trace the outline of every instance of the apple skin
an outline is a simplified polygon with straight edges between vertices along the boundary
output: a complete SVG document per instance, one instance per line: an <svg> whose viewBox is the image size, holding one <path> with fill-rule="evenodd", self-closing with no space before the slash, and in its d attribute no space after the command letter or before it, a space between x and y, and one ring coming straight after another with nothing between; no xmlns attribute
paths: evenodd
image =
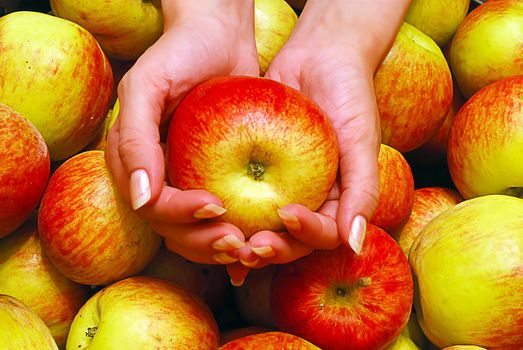
<svg viewBox="0 0 523 350"><path fill-rule="evenodd" d="M233 340L244 337L250 335L267 332L273 331L274 330L262 327L252 326L248 326L244 327L227 330L222 332L220 337L221 341L220 345L223 345Z"/></svg>
<svg viewBox="0 0 523 350"><path fill-rule="evenodd" d="M64 275L75 282L92 285L105 285L137 273L154 257L160 245L160 236L155 233L147 222L139 217L118 193L104 159L104 151L87 151L74 156L63 163L52 175L41 202L38 217L38 226L42 244L49 258Z"/></svg>
<svg viewBox="0 0 523 350"><path fill-rule="evenodd" d="M273 315L279 330L297 335L324 349L336 350L340 349L380 349L391 343L402 331L407 324L412 307L413 295L413 280L407 259L396 242L383 230L369 223L365 242L361 255L357 255L343 244L334 250L317 250L305 257L288 264L278 266L273 277L271 291L271 304Z"/></svg>
<svg viewBox="0 0 523 350"><path fill-rule="evenodd" d="M206 189L219 197L227 211L220 219L235 225L248 237L260 230L282 231L284 227L277 213L277 209L291 203L299 203L314 211L324 202L336 178L339 153L336 135L328 119L314 103L299 91L275 81L262 77L218 77L205 81L191 90L180 103L175 111L169 126L167 141L167 170L170 182L174 187L182 189Z"/></svg>
<svg viewBox="0 0 523 350"><path fill-rule="evenodd" d="M119 100L117 99L113 107L109 110L100 127L97 133L85 150L105 150L107 138L108 133L116 121L119 113Z"/></svg>
<svg viewBox="0 0 523 350"><path fill-rule="evenodd" d="M443 2L439 0L412 0L404 19L408 23L414 26L430 37L442 48L449 42L468 12L470 0L452 0Z"/></svg>
<svg viewBox="0 0 523 350"><path fill-rule="evenodd" d="M374 77L375 94L380 115L382 142L404 153L418 148L434 134L442 124L451 105L453 92L451 72L442 51L432 39L408 23L403 23L390 50L378 69Z"/></svg>
<svg viewBox="0 0 523 350"><path fill-rule="evenodd" d="M0 293L12 296L21 301L35 312L42 319L49 329L58 346L64 346L71 322L78 311L88 298L90 291L89 287L78 284L68 279L60 273L47 257L40 243L37 228L36 218L29 220L12 235L0 240Z"/></svg>
<svg viewBox="0 0 523 350"><path fill-rule="evenodd" d="M33 123L43 136L49 149L52 160L63 160L78 152L89 143L96 133L108 109L113 85L113 79L110 64L94 37L81 27L69 21L42 13L26 11L18 11L0 18L0 82L0 102L13 108ZM41 29L35 31L36 26Z"/></svg>
<svg viewBox="0 0 523 350"><path fill-rule="evenodd" d="M391 233L399 244L406 256L408 256L412 244L425 225L426 225L435 217L446 210L451 208L464 199L453 189L441 187L423 187L415 190L412 211L406 224L399 231Z"/></svg>
<svg viewBox="0 0 523 350"><path fill-rule="evenodd" d="M41 350L59 350L49 330L42 320L30 309L20 301L13 297L0 294L0 323L2 326L0 334L0 348L4 350L36 349Z"/></svg>
<svg viewBox="0 0 523 350"><path fill-rule="evenodd" d="M523 124L523 75L504 79L490 84L479 91L462 107L456 116L449 135L447 156L449 170L453 181L462 196L467 199L482 195L498 193L519 196L523 196Z"/></svg>
<svg viewBox="0 0 523 350"><path fill-rule="evenodd" d="M229 279L224 265L216 265L200 264L192 262L175 253L167 250L163 245L151 261L140 274L155 277L170 281L179 285L189 291L198 295L209 307L213 312L218 312L225 303L225 300L229 290Z"/></svg>
<svg viewBox="0 0 523 350"><path fill-rule="evenodd" d="M501 0L499 1L488 1L476 8L467 15L456 32L450 46L449 61L454 76L462 92L467 99L483 87L498 80L517 75L523 75L523 47L521 43L523 35L523 3L519 0Z"/></svg>
<svg viewBox="0 0 523 350"><path fill-rule="evenodd" d="M414 180L412 172L408 163L402 154L393 148L381 143L378 160L379 195L377 207L370 221L370 223L375 225L390 233L400 229L407 221L411 213L413 204L414 186Z"/></svg>
<svg viewBox="0 0 523 350"><path fill-rule="evenodd" d="M2 162L0 169L0 238L10 234L26 221L37 206L45 189L50 175L50 158L48 149L43 138L34 125L14 110L0 103L0 158Z"/></svg>
<svg viewBox="0 0 523 350"><path fill-rule="evenodd" d="M409 256L409 260L417 285L414 304L419 323L425 334L431 342L440 348L457 344L473 344L493 350L513 350L520 349L523 342L521 305L523 305L523 274L521 253L523 249L523 200L515 197L503 195L487 195L463 201L439 215L426 225L413 243Z"/></svg>
<svg viewBox="0 0 523 350"><path fill-rule="evenodd" d="M255 9L254 13L255 29L255 37L259 63L260 67L260 75L264 75L273 59L277 54L286 42L292 31L298 18L295 12L289 4L283 0L255 0Z"/></svg>
<svg viewBox="0 0 523 350"><path fill-rule="evenodd" d="M258 333L235 339L219 347L218 350L257 350L261 349L266 350L321 350L320 348L312 344L306 340L294 335L288 333L277 331Z"/></svg>
<svg viewBox="0 0 523 350"><path fill-rule="evenodd" d="M453 345L455 346L446 347L441 350L487 350L485 348L473 345Z"/></svg>
<svg viewBox="0 0 523 350"><path fill-rule="evenodd" d="M385 350L420 350L420 348L409 338L402 333L390 344L383 349Z"/></svg>
<svg viewBox="0 0 523 350"><path fill-rule="evenodd" d="M171 282L151 277L140 276L125 279L117 282L99 291L88 300L74 319L67 342L66 350L86 349L93 350L148 349L184 349L215 350L219 345L219 334L216 322L211 312L202 300L194 294Z"/></svg>
<svg viewBox="0 0 523 350"><path fill-rule="evenodd" d="M135 60L163 34L163 18L160 0L145 1L141 0L113 0L109 1L101 0L78 1L74 0L51 0L50 4L54 14L58 16L79 24L93 34L104 50L110 57L122 60Z"/></svg>

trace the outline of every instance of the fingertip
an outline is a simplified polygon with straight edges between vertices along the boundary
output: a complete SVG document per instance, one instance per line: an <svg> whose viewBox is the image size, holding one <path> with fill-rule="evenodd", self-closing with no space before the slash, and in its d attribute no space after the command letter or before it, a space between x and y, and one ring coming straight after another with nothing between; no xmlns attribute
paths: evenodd
<svg viewBox="0 0 523 350"><path fill-rule="evenodd" d="M236 263L226 265L226 269L228 274L230 278L230 282L234 287L238 287L242 286L250 270L250 268L241 264L241 263L238 262Z"/></svg>

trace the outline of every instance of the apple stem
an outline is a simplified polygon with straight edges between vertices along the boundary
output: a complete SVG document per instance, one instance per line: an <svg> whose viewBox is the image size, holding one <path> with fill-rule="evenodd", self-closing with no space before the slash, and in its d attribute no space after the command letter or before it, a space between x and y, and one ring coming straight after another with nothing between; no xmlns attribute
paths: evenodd
<svg viewBox="0 0 523 350"><path fill-rule="evenodd" d="M248 173L252 178L253 176L254 180L259 181L263 179L263 175L265 171L265 168L263 164L258 162L250 162L249 165Z"/></svg>
<svg viewBox="0 0 523 350"><path fill-rule="evenodd" d="M93 338L95 335L97 331L97 327L89 327L85 333L87 337Z"/></svg>

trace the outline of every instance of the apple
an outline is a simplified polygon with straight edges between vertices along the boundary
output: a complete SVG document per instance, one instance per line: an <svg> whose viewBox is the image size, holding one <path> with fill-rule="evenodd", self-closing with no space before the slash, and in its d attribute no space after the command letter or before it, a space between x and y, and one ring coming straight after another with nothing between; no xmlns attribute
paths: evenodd
<svg viewBox="0 0 523 350"><path fill-rule="evenodd" d="M21 302L15 298L10 296L0 294L0 323L2 326L0 332L0 348L4 350L34 349L43 350L59 350L55 343L49 330L41 319L30 309Z"/></svg>
<svg viewBox="0 0 523 350"><path fill-rule="evenodd" d="M93 350L150 349L190 349L215 350L219 345L219 336L217 324L211 312L200 298L174 283L151 277L140 276L125 279L117 282L103 289L90 298L81 309L73 321L67 341L66 350L86 349Z"/></svg>
<svg viewBox="0 0 523 350"><path fill-rule="evenodd" d="M523 199L505 195L487 195L463 201L439 215L426 225L415 240L410 251L409 258L417 286L414 304L419 323L425 334L431 342L440 348L457 344L472 344L494 350L512 350L521 349L523 338L521 327L523 323L523 314L520 309L523 304L523 271L522 266L523 236Z"/></svg>
<svg viewBox="0 0 523 350"><path fill-rule="evenodd" d="M512 76L523 74L523 50L521 45L523 34L523 3L519 0L500 0L486 2L473 10L466 16L456 32L450 46L449 61L454 76L462 92L467 99L483 87L498 80Z"/></svg>
<svg viewBox="0 0 523 350"><path fill-rule="evenodd" d="M156 277L173 282L183 287L187 290L198 295L209 306L212 311L217 312L225 303L225 299L229 291L229 279L224 265L211 265L194 263L171 251L162 246L151 261L140 274Z"/></svg>
<svg viewBox="0 0 523 350"><path fill-rule="evenodd" d="M0 102L13 108L33 123L40 132L48 145L52 160L63 160L78 152L89 143L94 136L108 110L113 84L113 79L110 64L93 36L83 28L72 22L43 13L26 11L18 11L0 18L0 96Z"/></svg>
<svg viewBox="0 0 523 350"><path fill-rule="evenodd" d="M390 344L385 347L384 350L420 350L420 347L419 347L409 338L402 333Z"/></svg>
<svg viewBox="0 0 523 350"><path fill-rule="evenodd" d="M305 257L285 265L278 265L273 277L271 289L271 304L274 318L279 330L297 335L324 349L380 349L393 342L407 324L412 307L413 295L413 283L410 269L407 259L396 242L383 230L369 223L365 243L361 255L357 255L344 244L333 250L317 250Z"/></svg>
<svg viewBox="0 0 523 350"><path fill-rule="evenodd" d="M316 104L299 91L283 84L266 78L230 76L213 78L202 83L191 90L179 104L172 117L169 127L167 141L167 169L171 186L182 189L204 189L213 193L221 199L227 211L220 219L238 226L247 237L260 230L283 230L284 226L276 210L290 203L299 203L314 211L324 202L336 178L339 152L336 135L329 121Z"/></svg>
<svg viewBox="0 0 523 350"><path fill-rule="evenodd" d="M381 144L378 159L379 197L377 207L370 221L370 223L375 225L390 233L401 228L407 221L410 215L413 205L414 185L414 180L412 172L409 165L404 157L400 152L389 146Z"/></svg>
<svg viewBox="0 0 523 350"><path fill-rule="evenodd" d="M236 328L225 331L221 333L220 341L220 345L223 345L231 341L236 339L245 337L249 335L267 332L274 331L268 328L253 326L245 326L247 327Z"/></svg>
<svg viewBox="0 0 523 350"><path fill-rule="evenodd" d="M30 219L12 235L0 240L0 294L10 295L20 300L40 317L48 327L58 346L64 346L70 324L78 311L88 298L90 291L88 287L76 283L68 279L60 273L47 257L41 245L38 234L36 220Z"/></svg>
<svg viewBox="0 0 523 350"><path fill-rule="evenodd" d="M259 269L252 269L246 278L242 286L234 288L234 297L235 305L241 318L247 325L268 328L276 328L272 313L270 302L270 297L271 283L276 265L269 265Z"/></svg>
<svg viewBox="0 0 523 350"><path fill-rule="evenodd" d="M321 349L304 339L292 334L277 331L258 333L235 339L219 347L218 350L257 350L261 349L266 350L321 350Z"/></svg>
<svg viewBox="0 0 523 350"><path fill-rule="evenodd" d="M155 233L147 222L137 215L118 193L104 159L104 151L87 151L74 156L65 161L52 175L42 199L38 215L38 226L42 244L49 258L64 275L75 282L92 285L104 285L138 273L154 256L160 245L160 236Z"/></svg>
<svg viewBox="0 0 523 350"><path fill-rule="evenodd" d="M432 39L413 26L407 23L403 23L389 52L377 70L374 79L375 93L380 116L382 142L396 149L402 153L414 150L426 142L441 126L451 105L453 92L451 72L442 51Z"/></svg>
<svg viewBox="0 0 523 350"><path fill-rule="evenodd" d="M108 112L95 136L85 150L105 150L107 138L108 133L116 121L119 113L119 100L117 99L113 107Z"/></svg>
<svg viewBox="0 0 523 350"><path fill-rule="evenodd" d="M404 19L408 23L414 26L433 39L440 47L444 47L452 38L453 35L467 14L471 0L454 0L441 2L441 0L412 0Z"/></svg>
<svg viewBox="0 0 523 350"><path fill-rule="evenodd" d="M277 54L286 42L293 29L298 17L290 5L283 0L255 0L254 20L255 22L255 37L259 63L260 67L260 74L264 75L268 68L272 60Z"/></svg>
<svg viewBox="0 0 523 350"><path fill-rule="evenodd" d="M456 116L449 135L448 146L448 166L453 182L463 197L467 199L481 195L498 193L519 196L523 196L523 101L523 75L504 79L486 86L476 93L460 110Z"/></svg>
<svg viewBox="0 0 523 350"><path fill-rule="evenodd" d="M453 189L442 187L423 187L415 190L412 211L406 224L398 231L391 234L399 244L406 256L408 256L412 243L419 234L425 225L426 225L435 217L446 210L451 208L464 199Z"/></svg>
<svg viewBox="0 0 523 350"><path fill-rule="evenodd" d="M12 233L28 218L37 206L46 187L50 174L50 158L48 149L43 138L34 125L14 110L0 103L0 158L2 162L0 169L0 238Z"/></svg>
<svg viewBox="0 0 523 350"><path fill-rule="evenodd" d="M455 346L446 347L441 350L487 350L485 348L473 345L453 345Z"/></svg>
<svg viewBox="0 0 523 350"><path fill-rule="evenodd" d="M122 60L135 60L163 34L163 18L160 0L152 0L148 1L142 0L112 0L108 2L104 0L85 1L67 0L51 0L50 4L54 14L58 16L79 24L93 34L104 50L110 57Z"/></svg>

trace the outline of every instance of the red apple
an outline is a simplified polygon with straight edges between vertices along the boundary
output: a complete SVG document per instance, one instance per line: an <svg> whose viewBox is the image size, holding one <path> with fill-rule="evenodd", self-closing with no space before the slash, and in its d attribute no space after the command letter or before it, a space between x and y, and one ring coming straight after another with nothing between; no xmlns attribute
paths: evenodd
<svg viewBox="0 0 523 350"><path fill-rule="evenodd" d="M216 313L224 304L229 288L229 279L224 265L211 265L194 263L171 251L162 246L158 252L152 260L141 273L148 276L152 276L173 282L200 296L205 303Z"/></svg>
<svg viewBox="0 0 523 350"><path fill-rule="evenodd" d="M0 239L14 231L27 219L37 206L46 187L50 173L50 159L48 149L43 138L33 124L12 109L0 103L0 158L2 162L0 169Z"/></svg>
<svg viewBox="0 0 523 350"><path fill-rule="evenodd" d="M402 227L407 222L413 206L414 180L410 167L403 155L398 151L391 147L381 144L378 160L379 192L379 196L377 208L370 222L390 233Z"/></svg>
<svg viewBox="0 0 523 350"><path fill-rule="evenodd" d="M380 121L382 136L382 142L394 148L403 153L418 148L434 134L443 123L452 102L452 81L450 69L441 50L433 40L416 28L404 22L392 47L375 74L374 81L376 97L380 115Z"/></svg>
<svg viewBox="0 0 523 350"><path fill-rule="evenodd" d="M316 250L310 255L288 264L278 266L273 278L271 290L271 304L277 327L282 331L298 335L324 349L334 350L359 349L381 349L393 341L402 331L408 321L412 306L413 296L413 282L410 268L407 259L398 244L384 230L369 224L365 243L361 255L357 255L349 248L343 245L334 250Z"/></svg>
<svg viewBox="0 0 523 350"><path fill-rule="evenodd" d="M258 333L232 340L218 348L220 350L261 350L259 349L268 350L321 350L320 348L297 336L291 334L275 331L277 332L270 332Z"/></svg>
<svg viewBox="0 0 523 350"><path fill-rule="evenodd" d="M427 187L414 190L414 200L411 214L407 222L403 228L397 232L394 232L392 235L398 242L406 256L408 256L410 248L415 239L422 229L427 224L435 217L444 211L451 208L455 205L463 200L461 196L456 191L452 189L440 187Z"/></svg>
<svg viewBox="0 0 523 350"><path fill-rule="evenodd" d="M324 202L336 178L339 154L336 135L328 119L314 103L299 91L275 81L263 78L235 76L213 78L199 85L186 95L177 108L170 123L167 142L167 165L170 182L174 187L185 189L204 189L214 193L221 199L228 212L220 218L239 227L247 237L260 230L284 230L283 225L276 210L290 203L299 203L315 211Z"/></svg>
<svg viewBox="0 0 523 350"><path fill-rule="evenodd" d="M50 259L65 276L79 283L94 285L103 285L139 273L153 257L160 246L160 237L152 229L148 223L139 217L118 193L104 159L104 151L87 151L79 154L67 160L53 173L42 199L38 217L39 231L43 245Z"/></svg>
<svg viewBox="0 0 523 350"><path fill-rule="evenodd" d="M222 332L220 337L221 341L221 346L231 341L236 339L245 337L249 335L268 332L273 330L264 327L248 326L249 327L244 327L232 329Z"/></svg>
<svg viewBox="0 0 523 350"><path fill-rule="evenodd" d="M35 219L30 219L12 235L0 240L0 294L10 295L21 301L35 312L45 322L57 344L61 347L65 345L66 340L70 325L77 312L88 298L90 292L89 287L78 284L68 279L60 273L47 257L40 243Z"/></svg>
<svg viewBox="0 0 523 350"><path fill-rule="evenodd" d="M456 116L448 139L448 166L454 183L463 197L467 199L483 195L496 193L523 196L523 76L517 76L498 81L483 88L474 95L460 110Z"/></svg>

